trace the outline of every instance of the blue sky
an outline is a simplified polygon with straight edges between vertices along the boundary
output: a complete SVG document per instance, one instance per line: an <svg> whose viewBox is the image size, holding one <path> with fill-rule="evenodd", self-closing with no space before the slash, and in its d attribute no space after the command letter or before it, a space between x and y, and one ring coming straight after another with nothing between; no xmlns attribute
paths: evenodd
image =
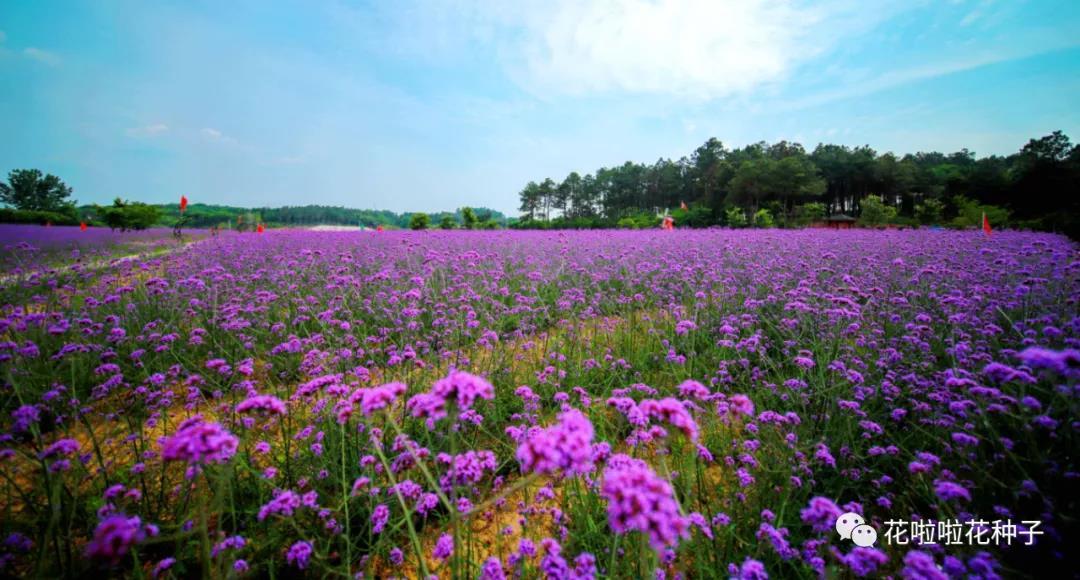
<svg viewBox="0 0 1080 580"><path fill-rule="evenodd" d="M1080 1L827 0L818 2L738 0L599 0L395 2L192 2L35 0L0 3L0 170L34 166L59 175L74 187L79 202L106 202L117 196L156 202L174 201L184 192L192 201L254 206L317 203L397 210L438 210L470 205L516 210L518 192L527 181L615 164L686 155L712 135L734 147L759 140L869 144L880 151L956 150L965 146L981 155L1014 153L1030 138L1059 129L1080 140Z"/></svg>

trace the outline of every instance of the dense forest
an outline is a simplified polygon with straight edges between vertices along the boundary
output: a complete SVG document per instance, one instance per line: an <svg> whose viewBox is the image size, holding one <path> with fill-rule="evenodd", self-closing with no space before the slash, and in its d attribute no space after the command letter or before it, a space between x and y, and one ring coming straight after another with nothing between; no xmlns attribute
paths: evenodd
<svg viewBox="0 0 1080 580"><path fill-rule="evenodd" d="M978 157L966 148L955 153L923 152L899 156L891 152L880 154L869 146L855 147L822 143L809 152L800 144L783 141L772 144L761 142L731 150L714 137L680 160L661 159L651 165L630 162L582 176L574 171L559 182L549 178L527 184L520 194L522 219L515 227L650 227L656 224L657 214L670 210L680 226L803 225L830 215L845 214L868 223L929 224L968 226L986 211L998 224L1066 232L1076 238L1080 227L1080 146L1074 146L1061 131L1028 142L1019 152L1008 156Z"/></svg>

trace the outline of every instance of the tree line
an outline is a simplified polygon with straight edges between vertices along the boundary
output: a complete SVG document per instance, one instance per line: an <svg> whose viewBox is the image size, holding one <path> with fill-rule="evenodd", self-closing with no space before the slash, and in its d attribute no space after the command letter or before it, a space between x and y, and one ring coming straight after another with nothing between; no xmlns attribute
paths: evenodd
<svg viewBox="0 0 1080 580"><path fill-rule="evenodd" d="M210 228L253 229L258 223L270 227L300 227L324 224L374 228L378 227L423 229L433 224L443 229L493 229L506 226L509 220L503 213L491 209L463 207L451 212L420 213L416 212L397 213L386 210L355 209L337 206L316 205L254 208L196 203L188 205L182 213L179 203L165 204L149 204L117 197L110 205L78 205L71 198L73 190L58 177L35 169L18 169L10 171L6 181L0 182L0 223L20 223L105 226L122 231L144 229L151 227L175 227L180 224L187 228Z"/></svg>
<svg viewBox="0 0 1080 580"><path fill-rule="evenodd" d="M970 225L971 214L991 213L998 220L1012 226L1065 232L1076 238L1080 232L1080 146L1074 146L1066 135L1060 131L1028 141L1016 154L979 157L966 148L954 153L922 152L900 156L891 152L879 153L869 146L854 147L821 143L809 152L799 142L758 143L731 149L714 137L680 160L660 159L651 165L631 162L582 175L574 171L559 182L550 178L527 184L519 193L522 218L516 228L655 226L658 214L672 209L678 226L802 225L840 213L871 223Z"/></svg>
<svg viewBox="0 0 1080 580"><path fill-rule="evenodd" d="M412 226L415 216L424 215L429 223L444 224L449 220L464 227L468 220L462 214L467 210L472 213L472 218L497 227L506 225L507 217L500 212L486 208L461 208L452 212L438 212L432 213L410 212L398 213L387 210L355 209L346 207L317 205L252 208L197 203L188 205L184 213L187 219L187 226L199 228L212 227L230 227L237 223L262 223L270 227L300 227L318 225L338 225L371 228L379 227L404 229ZM179 204L158 205L162 212L161 221L165 224L175 223L180 217Z"/></svg>

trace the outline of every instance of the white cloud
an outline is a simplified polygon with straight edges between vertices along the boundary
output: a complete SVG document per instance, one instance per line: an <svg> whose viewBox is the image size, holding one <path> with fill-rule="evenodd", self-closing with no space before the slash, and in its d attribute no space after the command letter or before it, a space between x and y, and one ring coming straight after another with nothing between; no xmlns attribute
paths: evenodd
<svg viewBox="0 0 1080 580"><path fill-rule="evenodd" d="M28 47L23 50L23 54L27 57L50 66L54 66L60 64L60 57L54 53L41 49L33 47Z"/></svg>
<svg viewBox="0 0 1080 580"><path fill-rule="evenodd" d="M169 131L169 127L165 124L161 123L157 123L138 127L130 128L126 131L128 136L137 138L144 137L151 137L165 133Z"/></svg>
<svg viewBox="0 0 1080 580"><path fill-rule="evenodd" d="M203 128L201 131L203 135L208 137L212 139L218 139L222 138L222 133L218 130L211 128Z"/></svg>
<svg viewBox="0 0 1080 580"><path fill-rule="evenodd" d="M696 98L714 98L747 91L783 77L796 63L815 54L820 49L804 44L812 28L823 16L816 10L797 7L793 2L683 0L605 0L594 3L562 2L530 18L525 32L523 49L527 83L543 92L578 94L618 90L639 93L669 93Z"/></svg>
<svg viewBox="0 0 1080 580"><path fill-rule="evenodd" d="M668 95L699 101L749 93L764 86L782 82L797 67L904 10L917 6L924 0L816 0L593 0L521 0L510 4L501 0L461 0L433 3L416 0L400 0L392 9L354 10L335 13L335 18L359 33L376 21L391 39L395 51L440 64L443 60L468 59L477 53L492 54L516 83L540 97L623 94Z"/></svg>

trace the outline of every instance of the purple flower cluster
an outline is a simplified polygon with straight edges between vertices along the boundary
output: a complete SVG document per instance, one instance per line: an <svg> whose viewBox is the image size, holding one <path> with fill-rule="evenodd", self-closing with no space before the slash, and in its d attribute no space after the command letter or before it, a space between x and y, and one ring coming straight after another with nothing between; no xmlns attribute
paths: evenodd
<svg viewBox="0 0 1080 580"><path fill-rule="evenodd" d="M79 451L80 445L78 441L73 439L59 439L38 454L41 459L46 459L61 456L71 456Z"/></svg>
<svg viewBox="0 0 1080 580"><path fill-rule="evenodd" d="M370 389L362 389L353 394L352 398L354 403L358 401L361 407L361 411L364 416L370 416L379 410L386 408L393 404L397 398L406 392L407 387L404 383L396 382L392 382Z"/></svg>
<svg viewBox="0 0 1080 580"><path fill-rule="evenodd" d="M187 420L180 424L176 432L170 437L165 438L162 444L162 457L168 461L184 461L193 465L208 463L223 463L229 460L236 452L239 440L219 424L206 422L199 416Z"/></svg>
<svg viewBox="0 0 1080 580"><path fill-rule="evenodd" d="M486 380L478 376L464 371L454 370L446 377L437 381L429 393L423 393L413 396L406 405L412 416L425 418L432 422L446 417L448 405L456 406L459 410L469 410L477 399L494 399L494 387Z"/></svg>
<svg viewBox="0 0 1080 580"><path fill-rule="evenodd" d="M278 490L270 501L261 507L258 512L258 520L262 521L272 515L278 515L286 517L291 517L297 509L301 508L302 502L302 498L294 492L289 490Z"/></svg>
<svg viewBox="0 0 1080 580"><path fill-rule="evenodd" d="M313 547L311 543L307 541L298 541L290 546L286 552L286 559L289 564L294 566L302 571L307 568L310 562L311 557L313 553Z"/></svg>
<svg viewBox="0 0 1080 580"><path fill-rule="evenodd" d="M489 400L494 398L494 389L491 383L481 377L467 372L455 370L446 377L435 382L431 390L432 394L458 406L461 410L471 408L476 399L480 398Z"/></svg>
<svg viewBox="0 0 1080 580"><path fill-rule="evenodd" d="M532 472L546 474L564 473L568 475L584 474L593 470L593 452L592 445L594 433L592 424L579 410L571 409L559 415L557 423L546 428L537 428L530 431L517 449L516 456L524 472Z"/></svg>
<svg viewBox="0 0 1080 580"><path fill-rule="evenodd" d="M268 395L256 395L248 398L237 405L235 409L237 413L261 412L270 415L286 415L286 404L278 398Z"/></svg>
<svg viewBox="0 0 1080 580"><path fill-rule="evenodd" d="M607 502L608 521L612 529L618 533L638 531L647 535L651 547L658 552L666 547L677 545L680 539L689 536L689 521L682 515L671 485L665 480L656 475L645 462L622 455L612 456L604 473L601 494Z"/></svg>
<svg viewBox="0 0 1080 580"><path fill-rule="evenodd" d="M453 486L474 485L480 482L486 472L494 472L499 464L496 455L491 451L484 450L482 451L470 451L454 456L447 454L441 454L436 458L439 463L447 465L447 470L440 480L440 484L446 491Z"/></svg>
<svg viewBox="0 0 1080 580"><path fill-rule="evenodd" d="M1024 364L1034 369L1047 369L1065 378L1074 379L1080 378L1080 349L1065 349L1060 351L1039 347L1029 347L1022 351L1017 356Z"/></svg>
<svg viewBox="0 0 1080 580"><path fill-rule="evenodd" d="M682 402L674 398L666 398L661 400L644 400L638 405L642 412L651 419L668 423L683 432L686 437L692 441L698 441L699 427Z"/></svg>
<svg viewBox="0 0 1080 580"><path fill-rule="evenodd" d="M440 536L436 542L432 555L437 560L446 561L454 554L454 543L453 536L447 533L445 533Z"/></svg>
<svg viewBox="0 0 1080 580"><path fill-rule="evenodd" d="M113 563L117 562L129 553L136 545L157 534L157 528L151 525L144 524L139 517L120 514L113 514L103 519L94 530L93 536L86 546L85 551L87 557Z"/></svg>
<svg viewBox="0 0 1080 580"><path fill-rule="evenodd" d="M807 507L801 510L801 520L812 527L813 531L820 533L832 533L837 519L843 513L840 507L836 505L833 501L823 497L814 497L810 501Z"/></svg>

